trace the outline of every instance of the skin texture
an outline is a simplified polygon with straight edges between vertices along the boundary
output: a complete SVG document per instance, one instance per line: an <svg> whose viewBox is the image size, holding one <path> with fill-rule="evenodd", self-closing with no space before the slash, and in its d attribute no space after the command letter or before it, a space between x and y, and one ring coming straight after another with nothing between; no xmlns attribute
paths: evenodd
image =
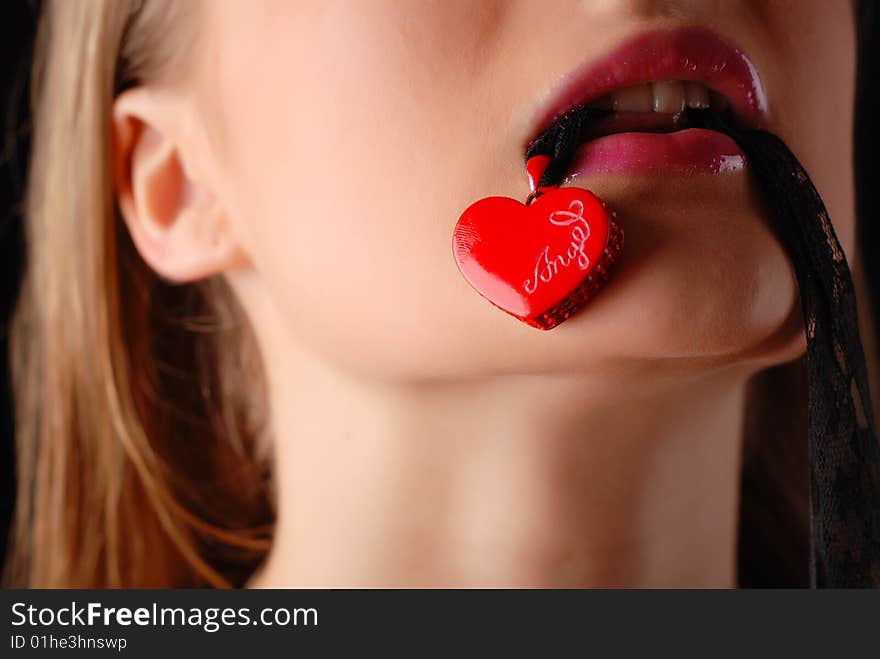
<svg viewBox="0 0 880 659"><path fill-rule="evenodd" d="M238 294L258 335L269 382L279 499L276 545L254 585L733 585L739 460L745 384L752 373L801 355L804 345L792 267L767 226L747 172L685 178L593 176L571 182L591 189L619 212L628 240L617 275L590 307L549 334L538 332L502 314L473 292L457 271L450 250L450 233L463 207L487 195L526 196L522 157L541 104L562 75L643 30L697 24L713 28L752 57L767 92L769 128L785 140L815 179L848 257L855 252L851 138L855 63L853 19L849 3L783 0L586 0L579 2L348 2L210 2L201 7L193 65L180 80L131 89L115 101L116 160L126 165L117 190L123 214L140 253L159 274L183 282L223 272Z"/></svg>

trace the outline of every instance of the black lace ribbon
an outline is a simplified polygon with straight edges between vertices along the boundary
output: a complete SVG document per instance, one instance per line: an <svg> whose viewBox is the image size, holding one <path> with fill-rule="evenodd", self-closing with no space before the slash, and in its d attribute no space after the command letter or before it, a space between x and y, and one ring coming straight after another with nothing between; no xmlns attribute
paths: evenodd
<svg viewBox="0 0 880 659"><path fill-rule="evenodd" d="M752 173L762 193L775 233L792 261L797 279L807 341L806 359L808 378L808 444L810 468L810 575L812 587L880 587L880 454L871 402L865 358L859 334L855 292L848 265L823 202L802 165L779 137L766 131L737 128L729 119L708 111L688 110L688 125L715 129L732 137L745 152ZM602 112L576 107L530 144L525 156L551 155L551 161L539 185L557 185L565 177L586 125Z"/></svg>

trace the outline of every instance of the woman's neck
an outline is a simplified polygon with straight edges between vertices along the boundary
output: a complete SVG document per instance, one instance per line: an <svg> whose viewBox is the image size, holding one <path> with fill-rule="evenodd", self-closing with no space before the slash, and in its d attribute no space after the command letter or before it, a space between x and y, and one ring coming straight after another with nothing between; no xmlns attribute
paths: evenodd
<svg viewBox="0 0 880 659"><path fill-rule="evenodd" d="M746 375L728 370L676 377L632 367L599 377L511 376L450 384L392 385L354 380L313 359L288 353L270 364L279 520L272 552L253 585L288 587L331 586L511 586L570 587L615 586L734 586L741 438Z"/></svg>

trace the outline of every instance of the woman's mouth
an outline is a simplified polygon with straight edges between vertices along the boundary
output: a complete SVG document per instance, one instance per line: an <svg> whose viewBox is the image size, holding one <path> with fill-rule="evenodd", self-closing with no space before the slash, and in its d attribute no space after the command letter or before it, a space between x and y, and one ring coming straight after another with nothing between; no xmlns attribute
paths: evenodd
<svg viewBox="0 0 880 659"><path fill-rule="evenodd" d="M587 174L617 173L654 175L666 173L680 175L736 171L745 168L745 156L733 139L719 132L689 125L689 110L719 114L743 126L756 127L762 124L766 108L765 95L754 66L744 53L703 27L689 27L671 31L657 31L639 35L623 44L600 61L579 69L566 76L541 111L529 150L530 155L547 150L561 126L577 118L578 136L565 147L570 153L560 153L557 144L553 155L566 161L556 173L562 182Z"/></svg>

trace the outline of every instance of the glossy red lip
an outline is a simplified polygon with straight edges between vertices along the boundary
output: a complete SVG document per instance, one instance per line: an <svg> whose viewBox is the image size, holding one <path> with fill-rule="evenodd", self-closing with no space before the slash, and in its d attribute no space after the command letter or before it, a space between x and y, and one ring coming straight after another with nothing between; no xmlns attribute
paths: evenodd
<svg viewBox="0 0 880 659"><path fill-rule="evenodd" d="M577 105L587 104L617 89L641 83L662 80L678 80L699 82L727 97L738 120L751 125L759 124L766 109L766 96L755 67L746 54L707 28L695 26L671 30L661 30L640 34L630 39L596 62L590 62L565 75L538 112L530 140L537 136L563 114Z"/></svg>

